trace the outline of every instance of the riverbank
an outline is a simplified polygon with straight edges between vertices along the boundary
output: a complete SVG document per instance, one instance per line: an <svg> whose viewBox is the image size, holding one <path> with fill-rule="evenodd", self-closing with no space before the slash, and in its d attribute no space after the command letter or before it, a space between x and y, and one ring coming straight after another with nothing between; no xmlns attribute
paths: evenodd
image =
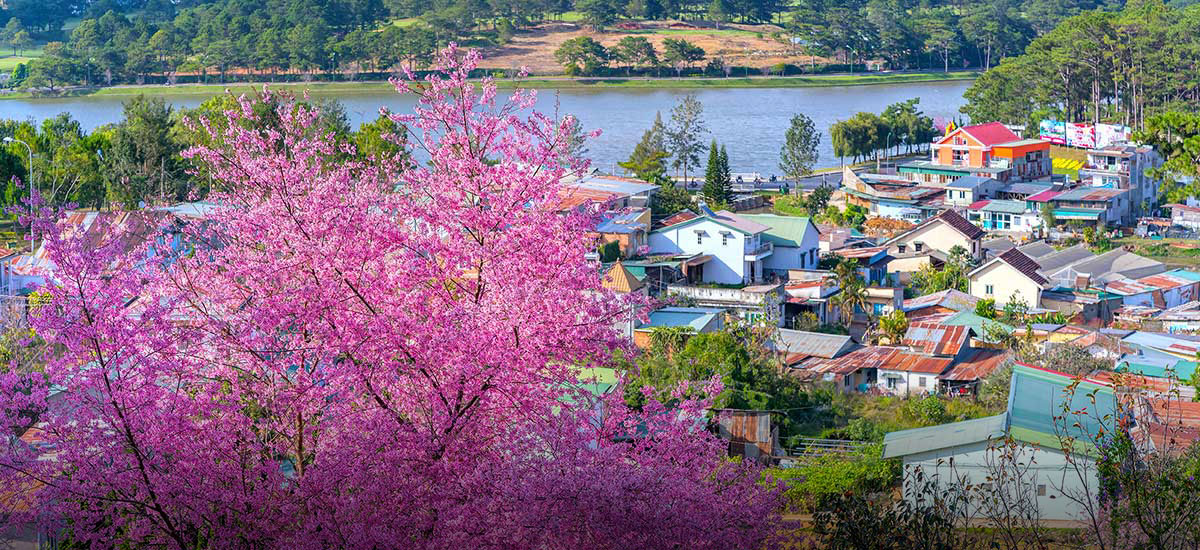
<svg viewBox="0 0 1200 550"><path fill-rule="evenodd" d="M791 77L765 76L761 77L699 78L589 78L545 77L518 80L498 79L497 84L504 88L520 87L543 89L578 89L601 88L652 89L789 88L803 88L876 85L971 80L979 77L978 71L958 71L946 73L940 72L904 72L845 74L828 74ZM141 94L157 96L213 96L227 91L244 92L260 89L264 86L279 90L300 91L306 90L319 95L372 94L392 91L392 85L384 81L354 82L246 83L122 86L66 90L61 94L50 96L19 92L0 95L0 99L51 99L67 97L131 97Z"/></svg>

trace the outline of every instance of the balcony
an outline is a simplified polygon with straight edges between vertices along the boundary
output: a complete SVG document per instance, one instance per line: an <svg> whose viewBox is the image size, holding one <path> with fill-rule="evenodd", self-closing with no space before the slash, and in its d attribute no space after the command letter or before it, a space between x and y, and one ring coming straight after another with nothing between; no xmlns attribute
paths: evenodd
<svg viewBox="0 0 1200 550"><path fill-rule="evenodd" d="M745 252L745 261L757 261L770 256L773 254L773 242L766 242L761 244L757 247L752 249L749 246Z"/></svg>

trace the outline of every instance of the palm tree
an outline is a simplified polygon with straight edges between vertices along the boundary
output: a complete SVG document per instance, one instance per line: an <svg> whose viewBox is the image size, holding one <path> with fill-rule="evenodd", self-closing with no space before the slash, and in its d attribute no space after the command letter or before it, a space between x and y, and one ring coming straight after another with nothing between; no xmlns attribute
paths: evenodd
<svg viewBox="0 0 1200 550"><path fill-rule="evenodd" d="M834 298L834 303L840 307L844 323L849 326L853 320L854 312L859 309L863 310L867 315L870 321L870 309L867 300L867 295L866 288L860 279L854 278L847 285L842 285L840 294Z"/></svg>
<svg viewBox="0 0 1200 550"><path fill-rule="evenodd" d="M649 341L652 348L658 350L662 350L668 357L672 355L683 348L689 338L695 333L693 328L681 326L672 326L670 327L657 327L653 328L650 334Z"/></svg>

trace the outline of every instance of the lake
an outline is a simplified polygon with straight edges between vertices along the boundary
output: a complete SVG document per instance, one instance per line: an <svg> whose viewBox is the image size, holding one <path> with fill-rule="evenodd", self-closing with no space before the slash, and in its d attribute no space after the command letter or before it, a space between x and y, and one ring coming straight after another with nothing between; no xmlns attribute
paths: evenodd
<svg viewBox="0 0 1200 550"><path fill-rule="evenodd" d="M819 167L838 166L839 160L833 155L827 132L830 125L859 111L880 112L889 104L919 96L921 110L930 117L948 119L960 116L958 110L964 103L963 94L971 81L950 81L839 87L788 88L744 88L693 90L704 106L705 120L713 138L726 145L733 172L759 172L765 176L778 173L779 152L789 120L795 112L809 115L824 134L821 144ZM599 89L539 90L538 109L552 113L557 101L561 113L575 114L587 128L601 128L603 135L588 143L588 155L596 168L612 172L617 161L624 160L653 120L656 112L662 112L664 121L669 121L669 109L690 90L605 88ZM66 110L88 129L120 120L124 98L79 97L56 99L0 100L0 118L44 120ZM395 112L409 112L413 104L412 96L374 92L359 94L341 92L334 97L344 104L353 126L375 118L381 105ZM169 100L178 107L194 107L204 100L205 96L169 96Z"/></svg>

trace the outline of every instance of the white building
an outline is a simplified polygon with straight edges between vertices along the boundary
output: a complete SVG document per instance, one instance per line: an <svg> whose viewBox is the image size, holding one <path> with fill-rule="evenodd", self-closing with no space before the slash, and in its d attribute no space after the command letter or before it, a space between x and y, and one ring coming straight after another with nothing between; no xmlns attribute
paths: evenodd
<svg viewBox="0 0 1200 550"><path fill-rule="evenodd" d="M649 236L650 255L703 255L697 260L693 260L689 267L689 279L693 282L737 285L748 284L764 280L766 259L774 254L774 245L770 240L764 239L763 235L770 227L727 211L713 212L701 203L699 216L686 221L655 230ZM816 249L815 230L813 248Z"/></svg>

